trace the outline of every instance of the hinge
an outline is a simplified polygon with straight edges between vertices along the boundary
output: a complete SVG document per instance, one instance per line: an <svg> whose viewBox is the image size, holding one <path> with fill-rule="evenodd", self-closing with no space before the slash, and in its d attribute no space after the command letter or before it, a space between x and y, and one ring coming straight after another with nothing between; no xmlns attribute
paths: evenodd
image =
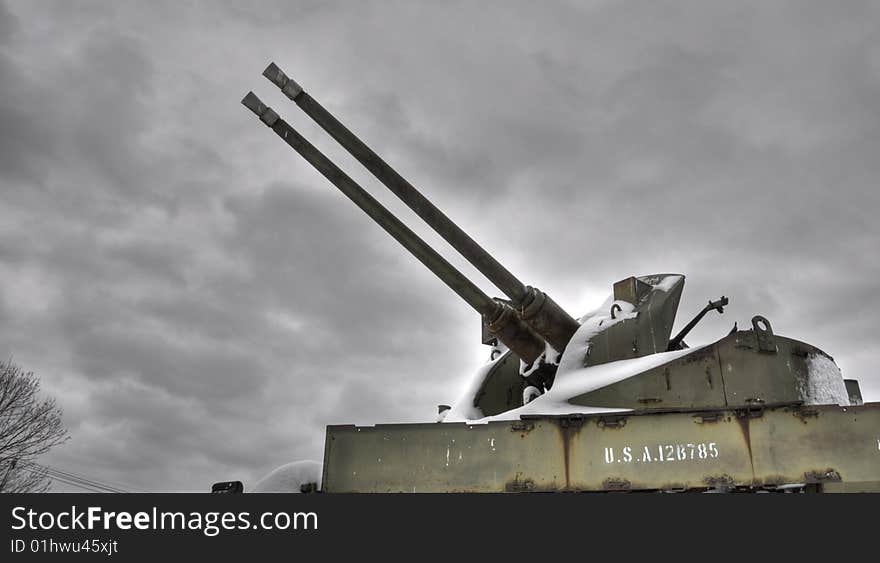
<svg viewBox="0 0 880 563"><path fill-rule="evenodd" d="M584 419L583 415L579 414L572 414L567 416L561 417L559 419L559 425L563 428L577 428L581 427L584 423Z"/></svg>
<svg viewBox="0 0 880 563"><path fill-rule="evenodd" d="M518 432L528 432L534 429L534 423L527 421L519 420L511 422L511 431Z"/></svg>
<svg viewBox="0 0 880 563"><path fill-rule="evenodd" d="M609 415L607 416L603 416L598 418L597 425L601 428L622 428L626 423L628 417L623 415Z"/></svg>
<svg viewBox="0 0 880 563"><path fill-rule="evenodd" d="M750 404L744 408L740 408L735 410L737 418L746 418L750 419L759 418L763 416L764 412L764 406L760 404Z"/></svg>
<svg viewBox="0 0 880 563"><path fill-rule="evenodd" d="M718 412L713 412L711 413L703 413L692 415L696 423L712 423L717 422L723 417L722 413Z"/></svg>

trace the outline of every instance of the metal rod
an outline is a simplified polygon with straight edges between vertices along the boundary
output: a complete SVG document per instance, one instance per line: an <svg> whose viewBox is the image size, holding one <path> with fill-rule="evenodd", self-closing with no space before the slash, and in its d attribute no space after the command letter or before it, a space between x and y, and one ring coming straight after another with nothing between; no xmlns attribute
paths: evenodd
<svg viewBox="0 0 880 563"><path fill-rule="evenodd" d="M528 329L511 311L507 312L508 306L489 297L416 234L404 224L270 108L261 102L253 92L249 92L241 102L249 108L270 128L354 203L436 275L468 304L487 319L488 323L495 326L493 332L516 354L527 363L531 363L543 353L545 348L543 340Z"/></svg>
<svg viewBox="0 0 880 563"><path fill-rule="evenodd" d="M702 319L709 311L716 310L720 313L723 313L723 307L729 305L729 300L726 296L722 296L718 301L711 301L674 337L668 343L667 351L679 350L684 339L687 335Z"/></svg>
<svg viewBox="0 0 880 563"><path fill-rule="evenodd" d="M418 215L512 300L518 304L527 298L526 286L501 264L388 164L283 72L272 62L262 74L275 84L311 118L317 123Z"/></svg>
<svg viewBox="0 0 880 563"><path fill-rule="evenodd" d="M521 317L557 350L563 350L579 325L575 319L539 290L525 285L381 158L289 77L275 63L271 63L262 74L280 89L390 190L505 294L512 300Z"/></svg>

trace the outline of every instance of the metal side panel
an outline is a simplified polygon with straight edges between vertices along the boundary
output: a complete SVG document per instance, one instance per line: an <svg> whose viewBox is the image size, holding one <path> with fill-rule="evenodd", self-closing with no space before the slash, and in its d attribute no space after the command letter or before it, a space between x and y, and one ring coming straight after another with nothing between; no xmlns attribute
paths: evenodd
<svg viewBox="0 0 880 563"><path fill-rule="evenodd" d="M747 446L735 413L728 411L705 411L701 412L679 412L621 417L617 420L586 419L582 429L570 439L570 489L586 491L625 490L680 490L751 481L752 473Z"/></svg>
<svg viewBox="0 0 880 563"><path fill-rule="evenodd" d="M856 407L783 405L751 409L720 409L681 411L646 411L609 415L546 417L482 424L428 424L382 425L372 427L328 426L322 489L326 492L498 492L553 491L683 490L716 487L773 487L786 484L819 483L842 490L870 490L880 482L880 402Z"/></svg>
<svg viewBox="0 0 880 563"><path fill-rule="evenodd" d="M557 425L552 421L509 422L474 425L450 423L387 425L378 425L373 427L327 426L323 483L322 490L336 492L496 492L531 487L554 491L565 487L562 444L557 438Z"/></svg>
<svg viewBox="0 0 880 563"><path fill-rule="evenodd" d="M796 483L880 483L880 402L862 406L808 406L779 409L774 415L751 419L749 426L756 481L765 484Z"/></svg>

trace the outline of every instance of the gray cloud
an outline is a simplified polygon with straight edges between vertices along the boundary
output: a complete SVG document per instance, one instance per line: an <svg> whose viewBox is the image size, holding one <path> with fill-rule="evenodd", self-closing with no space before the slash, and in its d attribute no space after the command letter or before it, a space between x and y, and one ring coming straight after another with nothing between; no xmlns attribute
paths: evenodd
<svg viewBox="0 0 880 563"><path fill-rule="evenodd" d="M599 305L614 281L630 275L672 271L688 274L680 322L722 293L732 298L727 314L706 319L691 340L714 340L758 312L769 317L777 332L814 343L834 355L847 377L859 378L867 398L880 397L872 323L876 316L879 159L880 15L874 2L710 5L702 2L491 3L461 4L358 2L268 2L253 10L237 4L35 3L0 3L0 301L2 353L35 370L63 406L73 439L46 459L62 468L142 489L205 490L213 481L239 478L251 483L284 461L321 457L326 424L431 420L436 404L451 402L482 357L478 317L238 104L251 88L485 288L497 293L258 74L273 59L528 283L544 288L575 314Z"/></svg>

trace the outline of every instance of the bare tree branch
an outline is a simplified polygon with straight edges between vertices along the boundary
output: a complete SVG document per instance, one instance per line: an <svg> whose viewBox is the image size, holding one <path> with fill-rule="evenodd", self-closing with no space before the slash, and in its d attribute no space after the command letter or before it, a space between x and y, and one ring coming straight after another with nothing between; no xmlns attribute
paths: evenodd
<svg viewBox="0 0 880 563"><path fill-rule="evenodd" d="M34 463L37 458L52 448L68 439L67 431L62 423L61 416L62 412L53 398L40 397L40 379L31 372L26 372L11 361L0 362L0 492L41 492L48 489L50 482L45 469Z"/></svg>

